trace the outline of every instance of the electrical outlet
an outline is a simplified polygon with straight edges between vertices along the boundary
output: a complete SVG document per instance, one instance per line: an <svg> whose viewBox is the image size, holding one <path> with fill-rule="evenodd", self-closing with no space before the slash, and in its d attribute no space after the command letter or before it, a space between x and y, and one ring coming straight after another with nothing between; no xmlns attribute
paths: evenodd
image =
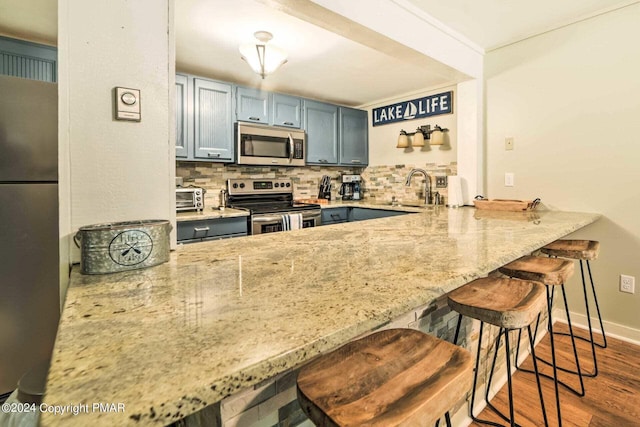
<svg viewBox="0 0 640 427"><path fill-rule="evenodd" d="M446 175L442 176L437 176L435 177L436 181L436 188L446 188L448 180Z"/></svg>
<svg viewBox="0 0 640 427"><path fill-rule="evenodd" d="M514 148L514 138L512 137L506 137L505 140L505 150L513 150Z"/></svg>
<svg viewBox="0 0 640 427"><path fill-rule="evenodd" d="M513 187L514 185L514 173L505 173L505 183L504 185L508 187Z"/></svg>
<svg viewBox="0 0 640 427"><path fill-rule="evenodd" d="M620 291L622 292L634 294L635 292L635 277L633 276L624 275L620 275Z"/></svg>

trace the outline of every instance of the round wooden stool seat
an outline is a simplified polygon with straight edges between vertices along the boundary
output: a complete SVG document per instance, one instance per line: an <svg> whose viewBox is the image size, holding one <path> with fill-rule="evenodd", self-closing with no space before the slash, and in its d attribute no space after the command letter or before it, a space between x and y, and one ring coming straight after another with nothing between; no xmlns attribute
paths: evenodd
<svg viewBox="0 0 640 427"><path fill-rule="evenodd" d="M566 281L574 272L574 265L572 261L562 259L531 256L524 256L498 269L500 272L508 276L526 280L536 281L548 285L563 285Z"/></svg>
<svg viewBox="0 0 640 427"><path fill-rule="evenodd" d="M463 315L472 318L504 328L511 329L519 329L524 328L534 322L541 311L546 307L545 288L541 283L514 279L487 277L475 280L451 292L448 297L448 303L450 308Z"/></svg>
<svg viewBox="0 0 640 427"><path fill-rule="evenodd" d="M300 370L297 380L297 390L300 406L313 423L319 426L360 426L431 425L463 398L471 386L472 362L470 353L460 347L418 331L409 329L392 329L380 331L351 342L314 360Z"/></svg>
<svg viewBox="0 0 640 427"><path fill-rule="evenodd" d="M598 255L600 244L598 241L584 240L557 240L541 248L541 252L550 256L552 256L582 260L596 260Z"/></svg>

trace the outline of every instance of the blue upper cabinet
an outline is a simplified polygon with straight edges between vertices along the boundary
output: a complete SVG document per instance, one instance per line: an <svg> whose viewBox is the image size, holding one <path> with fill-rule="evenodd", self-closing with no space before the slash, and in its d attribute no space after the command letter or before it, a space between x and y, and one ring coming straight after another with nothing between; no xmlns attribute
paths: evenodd
<svg viewBox="0 0 640 427"><path fill-rule="evenodd" d="M368 112L366 111L343 107L339 107L339 130L340 152L339 162L343 165L358 166L363 166L368 164Z"/></svg>
<svg viewBox="0 0 640 427"><path fill-rule="evenodd" d="M55 83L57 80L57 48L3 37L0 37L0 74Z"/></svg>
<svg viewBox="0 0 640 427"><path fill-rule="evenodd" d="M315 164L334 165L338 164L338 106L309 100L304 100L304 119L307 141L307 149L306 162L309 164Z"/></svg>
<svg viewBox="0 0 640 427"><path fill-rule="evenodd" d="M269 93L258 89L241 87L237 87L236 98L237 120L256 123L269 124Z"/></svg>
<svg viewBox="0 0 640 427"><path fill-rule="evenodd" d="M204 79L194 78L194 159L207 159L215 161L230 162L234 160L233 139L233 119L232 86L233 85Z"/></svg>
<svg viewBox="0 0 640 427"><path fill-rule="evenodd" d="M188 77L184 75L176 75L175 81L176 89L176 158L188 158L190 150L189 142L192 142L192 138L189 138L188 132L189 128L188 124L189 120L188 113Z"/></svg>
<svg viewBox="0 0 640 427"><path fill-rule="evenodd" d="M295 128L301 128L301 118L302 102L301 98L274 93L272 96L272 106L271 110L272 116L271 125Z"/></svg>

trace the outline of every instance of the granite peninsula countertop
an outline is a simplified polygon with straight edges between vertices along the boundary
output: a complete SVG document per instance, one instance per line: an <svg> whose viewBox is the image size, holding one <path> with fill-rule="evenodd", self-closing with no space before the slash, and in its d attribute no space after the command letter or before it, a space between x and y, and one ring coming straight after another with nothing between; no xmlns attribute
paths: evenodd
<svg viewBox="0 0 640 427"><path fill-rule="evenodd" d="M544 211L518 213L477 211L473 208L450 209L441 206L424 209L414 214L179 246L165 264L146 269L98 276L81 275L74 267L57 337L44 402L48 405L89 405L88 413L42 414L41 424L45 426L160 425L171 423L240 390L277 375L385 323L515 259L597 220L599 214ZM124 412L92 412L92 403L125 404Z"/></svg>

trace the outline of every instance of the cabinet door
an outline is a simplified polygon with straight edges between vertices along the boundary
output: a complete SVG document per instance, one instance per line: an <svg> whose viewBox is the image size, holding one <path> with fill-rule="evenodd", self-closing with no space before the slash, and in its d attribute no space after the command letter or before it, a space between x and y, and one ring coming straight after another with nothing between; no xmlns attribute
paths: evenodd
<svg viewBox="0 0 640 427"><path fill-rule="evenodd" d="M188 128L187 124L188 120L187 102L188 88L188 77L183 75L176 75L175 79L176 91L176 158L187 158L189 153L188 146Z"/></svg>
<svg viewBox="0 0 640 427"><path fill-rule="evenodd" d="M350 208L344 207L340 207L336 208L323 208L321 211L322 225L328 225L332 224L348 222L348 212Z"/></svg>
<svg viewBox="0 0 640 427"><path fill-rule="evenodd" d="M0 37L0 75L6 75L55 83L57 82L57 48L15 39Z"/></svg>
<svg viewBox="0 0 640 427"><path fill-rule="evenodd" d="M301 128L301 99L296 97L279 94L272 94L272 117L271 125L297 128Z"/></svg>
<svg viewBox="0 0 640 427"><path fill-rule="evenodd" d="M196 78L194 82L194 150L195 158L229 162L233 160L233 121L232 98L232 85Z"/></svg>
<svg viewBox="0 0 640 427"><path fill-rule="evenodd" d="M189 242L213 239L217 239L244 236L248 235L248 230L247 217L230 217L226 218L209 219L188 221L177 221L177 240L180 242Z"/></svg>
<svg viewBox="0 0 640 427"><path fill-rule="evenodd" d="M409 214L408 212L396 211L380 209L362 208L352 208L350 214L349 221L358 221L396 216Z"/></svg>
<svg viewBox="0 0 640 427"><path fill-rule="evenodd" d="M340 106L339 117L340 155L340 164L354 166L364 166L368 164L368 115L367 111L341 107Z"/></svg>
<svg viewBox="0 0 640 427"><path fill-rule="evenodd" d="M334 105L308 100L304 100L304 120L307 137L307 149L306 162L309 164L338 164L338 107Z"/></svg>
<svg viewBox="0 0 640 427"><path fill-rule="evenodd" d="M237 116L237 120L257 123L268 124L269 122L269 93L257 89L241 87L238 86L236 96Z"/></svg>

